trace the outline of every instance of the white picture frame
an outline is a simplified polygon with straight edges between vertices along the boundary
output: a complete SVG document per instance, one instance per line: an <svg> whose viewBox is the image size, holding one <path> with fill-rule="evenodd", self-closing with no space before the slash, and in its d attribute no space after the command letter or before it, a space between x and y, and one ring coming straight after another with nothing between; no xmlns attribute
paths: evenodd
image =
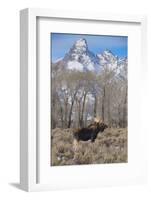
<svg viewBox="0 0 151 200"><path fill-rule="evenodd" d="M51 182L51 176L49 181L45 183L41 183L37 178L41 172L39 169L39 158L38 160L39 153L38 136L37 134L39 126L38 125L39 121L38 114L38 88L39 84L37 76L37 64L38 60L37 55L37 48L38 44L37 37L37 18L47 18L47 20L56 19L64 21L65 20L70 20L70 22L77 20L82 22L89 21L98 23L102 21L105 22L125 24L132 27L135 23L139 25L140 35L140 40L141 54L140 62L141 60L140 68L140 72L137 72L142 74L145 69L146 65L146 51L147 47L146 36L147 29L146 24L146 17L141 15L135 16L114 15L110 14L90 13L83 12L63 11L55 11L47 9L35 9L31 8L27 9L21 10L20 15L20 182L21 188L27 191L33 191L46 190L59 189L79 187L92 187L114 185L124 185L141 183L145 183L147 178L146 168L145 145L145 134L142 134L140 129L140 140L143 146L141 154L143 158L142 163L138 167L139 173L133 175L133 170L127 178L122 177L122 181L120 177L114 178L116 177L109 178L108 176L107 180L101 179L105 182L96 181L96 185L93 181L97 180L97 175L95 172L94 177L92 182L90 183L86 180L81 183L80 185L77 181L75 185L72 181L70 183L66 183L60 182L60 184L55 183ZM96 168L95 166L91 166L91 168ZM74 170L78 167L74 166ZM145 72L144 75L145 78Z"/></svg>

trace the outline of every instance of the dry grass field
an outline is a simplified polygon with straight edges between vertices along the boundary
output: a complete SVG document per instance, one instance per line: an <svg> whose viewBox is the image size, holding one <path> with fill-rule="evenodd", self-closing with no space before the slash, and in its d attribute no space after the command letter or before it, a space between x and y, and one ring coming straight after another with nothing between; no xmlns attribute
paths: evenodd
<svg viewBox="0 0 151 200"><path fill-rule="evenodd" d="M127 129L125 128L107 128L103 133L99 133L97 138L94 143L89 142L91 141L84 142L80 141L76 150L77 151L74 150L73 145L73 129L66 129L56 128L52 130L51 151L51 165L54 166L72 165L89 164L93 164L114 163L123 163L127 162L128 157L127 152Z"/></svg>

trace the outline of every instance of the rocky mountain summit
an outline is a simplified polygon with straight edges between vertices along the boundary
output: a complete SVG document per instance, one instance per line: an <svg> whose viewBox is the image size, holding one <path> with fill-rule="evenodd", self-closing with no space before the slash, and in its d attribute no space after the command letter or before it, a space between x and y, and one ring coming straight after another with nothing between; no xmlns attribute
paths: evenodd
<svg viewBox="0 0 151 200"><path fill-rule="evenodd" d="M113 54L112 51L111 51L107 49L102 52L103 53L95 54L89 50L87 41L83 38L82 38L78 40L77 40L70 49L65 55L64 58L60 59L53 63L52 63L58 70L61 69L75 70L83 72L90 71L98 73L100 73L104 67L108 67L109 69L113 70L118 74L123 73L122 71L123 69L127 69L127 58L120 58L116 55Z"/></svg>

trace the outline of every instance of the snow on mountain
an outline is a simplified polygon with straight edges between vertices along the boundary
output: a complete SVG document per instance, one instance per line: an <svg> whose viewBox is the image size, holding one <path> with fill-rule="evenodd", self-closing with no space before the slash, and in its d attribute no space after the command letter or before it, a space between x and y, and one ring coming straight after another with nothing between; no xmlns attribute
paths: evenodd
<svg viewBox="0 0 151 200"><path fill-rule="evenodd" d="M118 76L122 79L127 79L127 68L128 62L127 58L120 58L118 61L118 65L117 72Z"/></svg>
<svg viewBox="0 0 151 200"><path fill-rule="evenodd" d="M112 63L117 63L118 57L113 54L110 50L106 50L101 54L97 54L97 56L99 59L99 63L102 65Z"/></svg>
<svg viewBox="0 0 151 200"><path fill-rule="evenodd" d="M57 59L56 58L55 63L56 63L62 60L64 58L62 57L61 57Z"/></svg>
<svg viewBox="0 0 151 200"><path fill-rule="evenodd" d="M69 70L77 70L82 72L83 70L84 72L84 66L79 62L75 60L73 61L68 61L68 64L67 65Z"/></svg>
<svg viewBox="0 0 151 200"><path fill-rule="evenodd" d="M112 70L116 73L116 76L121 77L119 78L125 79L127 75L127 58L118 58L118 56L114 55L110 50L106 50L101 54L97 54L98 59L99 57L100 62L99 62L101 66L105 66Z"/></svg>
<svg viewBox="0 0 151 200"><path fill-rule="evenodd" d="M117 75L121 73L126 73L125 72L123 72L123 68L127 68L127 58L118 58L118 56L114 55L111 51L107 49L105 50L101 53L96 55L92 52L89 50L88 45L86 39L82 38L78 40L77 40L70 49L68 53L65 54L64 58L58 60L57 62L53 63L54 64L58 66L58 68L65 68L71 70L82 71L80 72L88 71L97 72L97 73L101 72L102 67L106 66L112 70L114 70L115 71ZM122 76L125 76L125 74L122 74Z"/></svg>
<svg viewBox="0 0 151 200"><path fill-rule="evenodd" d="M87 42L84 38L77 40L66 55L65 54L64 60L66 63L68 69L73 70L78 70L79 67L79 71L98 71L100 70L99 59L90 51L89 51Z"/></svg>

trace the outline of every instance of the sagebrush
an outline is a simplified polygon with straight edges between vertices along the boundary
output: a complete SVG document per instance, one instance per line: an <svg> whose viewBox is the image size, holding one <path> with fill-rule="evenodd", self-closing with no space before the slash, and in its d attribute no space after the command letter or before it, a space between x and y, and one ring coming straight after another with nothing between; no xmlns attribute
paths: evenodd
<svg viewBox="0 0 151 200"><path fill-rule="evenodd" d="M124 163L128 161L127 150L127 128L110 128L106 129L103 133L99 133L97 138L94 143L89 142L91 141L84 142L80 141L78 145L76 152L73 147L73 129L65 129L57 128L52 130L51 149L51 166L72 165L88 164L119 163Z"/></svg>

